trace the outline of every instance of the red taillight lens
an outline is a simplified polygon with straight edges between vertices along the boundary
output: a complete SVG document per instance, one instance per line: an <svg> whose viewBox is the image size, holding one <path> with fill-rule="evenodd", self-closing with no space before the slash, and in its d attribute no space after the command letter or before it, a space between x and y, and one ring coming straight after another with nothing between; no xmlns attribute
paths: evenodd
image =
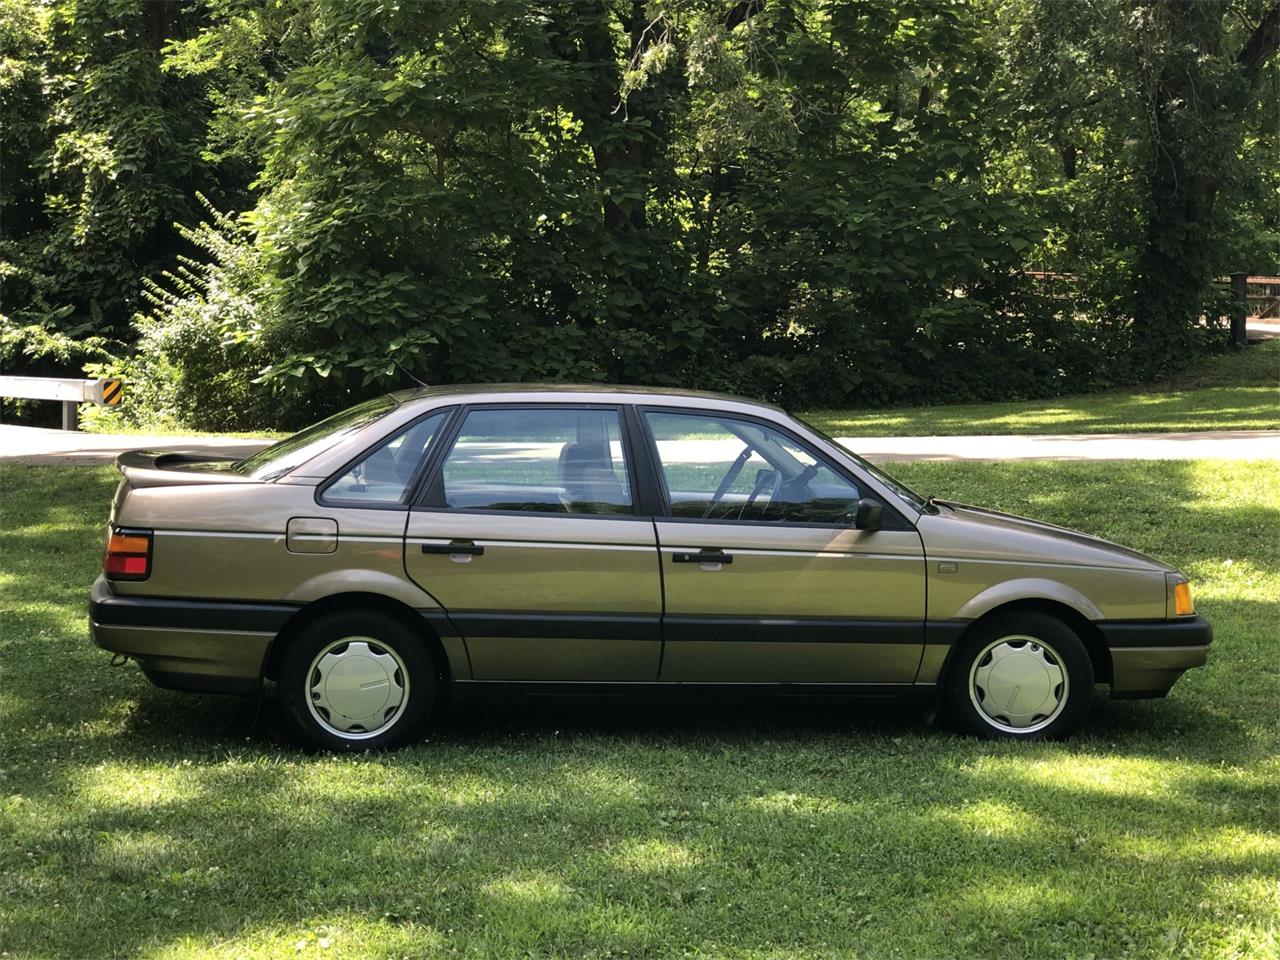
<svg viewBox="0 0 1280 960"><path fill-rule="evenodd" d="M145 580L149 575L152 538L150 531L127 530L112 530L108 538L103 560L103 569L109 579L126 580Z"/></svg>
<svg viewBox="0 0 1280 960"><path fill-rule="evenodd" d="M130 556L116 554L107 556L105 571L110 574L117 574L129 576L145 576L148 572L148 558L144 556Z"/></svg>

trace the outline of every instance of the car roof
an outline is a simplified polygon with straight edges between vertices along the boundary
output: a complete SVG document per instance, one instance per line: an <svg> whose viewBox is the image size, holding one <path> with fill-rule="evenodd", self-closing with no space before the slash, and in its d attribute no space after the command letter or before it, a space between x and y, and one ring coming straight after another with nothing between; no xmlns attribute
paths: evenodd
<svg viewBox="0 0 1280 960"><path fill-rule="evenodd" d="M778 406L724 393L646 386L599 384L519 383L496 383L492 384L464 384L429 386L396 391L390 395L399 403L416 405L423 401L478 402L498 400L522 401L579 400L594 399L605 402L668 403L672 401L695 401L692 406L701 406L700 400L716 405L725 404L746 405L785 414Z"/></svg>
<svg viewBox="0 0 1280 960"><path fill-rule="evenodd" d="M352 453L369 444L369 434L391 436L418 418L438 407L475 404L532 404L545 403L612 404L629 403L715 411L744 415L756 415L768 420L788 422L791 418L786 412L777 407L725 394L664 388L594 384L465 384L430 386L402 390L383 395L394 404L369 424L290 471L292 477L326 477L349 459Z"/></svg>

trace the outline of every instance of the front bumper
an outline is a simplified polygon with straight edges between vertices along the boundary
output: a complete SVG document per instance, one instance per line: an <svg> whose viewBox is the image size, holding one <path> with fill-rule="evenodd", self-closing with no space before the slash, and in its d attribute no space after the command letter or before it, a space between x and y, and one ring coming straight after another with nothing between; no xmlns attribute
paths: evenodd
<svg viewBox="0 0 1280 960"><path fill-rule="evenodd" d="M1096 624L1110 650L1112 665L1111 696L1117 699L1130 699L1163 697L1185 670L1205 664L1212 641L1212 627L1204 618L1198 616L1174 620L1148 621L1120 621L1100 622Z"/></svg>
<svg viewBox="0 0 1280 960"><path fill-rule="evenodd" d="M171 689L203 692L249 694L260 690L263 663L272 639L298 608L294 606L137 597L114 594L106 578L99 576L93 586L90 599L90 633L98 647L136 660L147 677L156 685Z"/></svg>

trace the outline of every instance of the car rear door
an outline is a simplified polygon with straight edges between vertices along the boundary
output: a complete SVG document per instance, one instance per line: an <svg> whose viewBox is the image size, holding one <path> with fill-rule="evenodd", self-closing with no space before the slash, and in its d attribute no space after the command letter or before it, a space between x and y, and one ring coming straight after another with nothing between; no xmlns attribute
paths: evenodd
<svg viewBox="0 0 1280 960"><path fill-rule="evenodd" d="M652 517L637 514L633 463L618 406L541 403L476 405L465 409L418 505L410 512L405 539L405 567L410 577L443 604L453 628L464 637L474 680L654 681L660 662L661 587Z"/></svg>
<svg viewBox="0 0 1280 960"><path fill-rule="evenodd" d="M717 682L872 683L913 683L923 651L925 608L925 573L922 543L914 527L885 505L883 529L856 530L853 519L863 490L854 476L779 427L742 415L654 407L641 413L667 502L666 514L656 521L665 591L663 681Z"/></svg>

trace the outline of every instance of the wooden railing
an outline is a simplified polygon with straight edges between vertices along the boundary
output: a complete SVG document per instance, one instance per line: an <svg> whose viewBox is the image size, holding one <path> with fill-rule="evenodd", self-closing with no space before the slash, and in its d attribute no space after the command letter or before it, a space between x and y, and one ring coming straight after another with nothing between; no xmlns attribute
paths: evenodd
<svg viewBox="0 0 1280 960"><path fill-rule="evenodd" d="M1280 277L1249 276L1245 278L1246 290L1246 316L1250 319L1262 320L1280 319Z"/></svg>
<svg viewBox="0 0 1280 960"><path fill-rule="evenodd" d="M1246 328L1249 321L1280 320L1280 277L1251 275L1244 273L1234 273L1218 282L1230 287L1232 294L1232 306L1229 318L1232 341L1243 346L1247 338ZM1050 295L1065 299L1071 296L1078 278L1075 274L1028 270L1023 275L1048 289L1060 291Z"/></svg>

